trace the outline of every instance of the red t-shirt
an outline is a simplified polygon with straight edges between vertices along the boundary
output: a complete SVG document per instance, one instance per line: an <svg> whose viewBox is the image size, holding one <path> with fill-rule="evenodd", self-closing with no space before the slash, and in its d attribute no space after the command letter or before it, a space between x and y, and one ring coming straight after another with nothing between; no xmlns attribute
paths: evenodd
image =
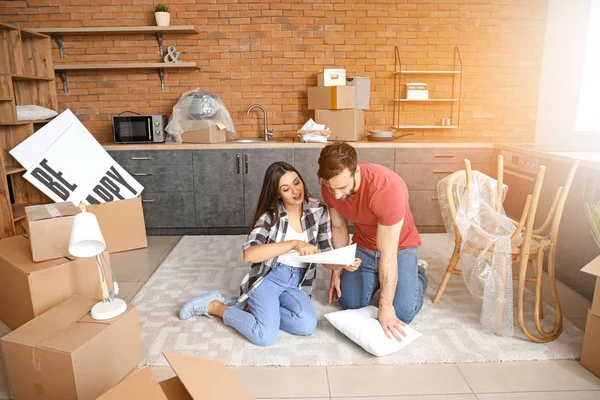
<svg viewBox="0 0 600 400"><path fill-rule="evenodd" d="M377 224L387 226L394 225L404 219L397 249L403 249L421 246L420 237L415 225L408 201L408 189L403 179L394 172L385 167L379 165L360 162L360 184L358 192L344 200L338 200L322 185L322 197L329 207L336 209L345 219L353 222L355 227L353 240L358 246L375 252L379 251L377 247Z"/></svg>

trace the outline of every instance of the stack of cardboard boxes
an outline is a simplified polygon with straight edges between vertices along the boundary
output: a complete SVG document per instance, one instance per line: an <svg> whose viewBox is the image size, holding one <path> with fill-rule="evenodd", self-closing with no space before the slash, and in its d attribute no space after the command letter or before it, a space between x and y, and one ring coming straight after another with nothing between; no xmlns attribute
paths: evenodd
<svg viewBox="0 0 600 400"><path fill-rule="evenodd" d="M363 138L365 123L365 110L369 109L370 93L370 78L358 75L348 80L344 69L326 69L317 75L318 86L308 88L308 108L315 111L315 123L323 124L330 129L331 133L329 140L357 141Z"/></svg>
<svg viewBox="0 0 600 400"><path fill-rule="evenodd" d="M582 271L596 277L596 282L594 295L591 308L588 312L581 358L581 364L587 369L600 378L600 255L584 267Z"/></svg>
<svg viewBox="0 0 600 400"><path fill-rule="evenodd" d="M13 331L0 340L4 363L11 396L16 399L94 399L113 387L135 368L142 358L143 352L138 314L135 306L129 305L125 313L111 320L99 321L91 319L89 312L94 304L102 299L99 271L95 258L75 259L68 254L68 244L74 215L81 211L70 203L57 203L26 208L28 236L15 236L0 241L0 319ZM96 215L108 248L107 254L147 246L141 198L133 198L88 207L88 211Z"/></svg>

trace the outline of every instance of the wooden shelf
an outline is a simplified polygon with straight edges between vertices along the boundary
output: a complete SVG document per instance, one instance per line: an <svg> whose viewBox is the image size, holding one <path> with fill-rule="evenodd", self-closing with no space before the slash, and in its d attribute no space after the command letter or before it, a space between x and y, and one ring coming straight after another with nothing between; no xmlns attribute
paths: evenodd
<svg viewBox="0 0 600 400"><path fill-rule="evenodd" d="M133 34L138 33L142 34L159 32L164 33L199 33L193 25L180 25L178 26L168 26L164 27L160 26L108 27L91 27L69 28L37 28L32 30L38 33L61 35L65 36L70 35L91 35L128 34Z"/></svg>
<svg viewBox="0 0 600 400"><path fill-rule="evenodd" d="M11 166L5 168L6 174L6 175L10 175L26 171L27 170L23 167L19 166Z"/></svg>
<svg viewBox="0 0 600 400"><path fill-rule="evenodd" d="M459 99L424 99L420 100L414 99L395 99L392 101L399 102L457 102L461 100Z"/></svg>
<svg viewBox="0 0 600 400"><path fill-rule="evenodd" d="M24 210L26 206L30 205L26 203L13 203L12 206L13 222L16 222L20 220L25 218L25 210Z"/></svg>
<svg viewBox="0 0 600 400"><path fill-rule="evenodd" d="M459 70L446 70L448 71L440 70L398 70L394 72L397 74L424 74L422 75L429 74L459 74L463 72Z"/></svg>
<svg viewBox="0 0 600 400"><path fill-rule="evenodd" d="M4 126L21 125L33 124L46 123L51 121L53 119L47 119L43 120L35 120L27 121L7 122L0 122L0 126Z"/></svg>
<svg viewBox="0 0 600 400"><path fill-rule="evenodd" d="M0 101L12 101L12 99L10 98L0 97Z"/></svg>
<svg viewBox="0 0 600 400"><path fill-rule="evenodd" d="M68 70L93 70L116 69L147 69L170 68L197 68L196 62L167 63L158 63L117 63L95 64L55 64L54 66L55 70L65 71Z"/></svg>
<svg viewBox="0 0 600 400"><path fill-rule="evenodd" d="M12 79L16 81L38 80L45 81L53 81L55 77L46 77L32 76L20 75L12 74Z"/></svg>
<svg viewBox="0 0 600 400"><path fill-rule="evenodd" d="M394 129L402 130L417 129L454 129L458 128L458 126L450 125L452 126L432 125L401 125L399 126L393 126Z"/></svg>

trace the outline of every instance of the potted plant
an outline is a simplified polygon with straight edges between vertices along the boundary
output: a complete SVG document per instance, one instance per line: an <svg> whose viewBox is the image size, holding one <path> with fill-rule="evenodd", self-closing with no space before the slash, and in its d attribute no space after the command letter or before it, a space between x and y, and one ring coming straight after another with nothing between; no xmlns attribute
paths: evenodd
<svg viewBox="0 0 600 400"><path fill-rule="evenodd" d="M158 4L155 9L155 17L157 26L169 26L170 22L170 18L169 7L163 4Z"/></svg>

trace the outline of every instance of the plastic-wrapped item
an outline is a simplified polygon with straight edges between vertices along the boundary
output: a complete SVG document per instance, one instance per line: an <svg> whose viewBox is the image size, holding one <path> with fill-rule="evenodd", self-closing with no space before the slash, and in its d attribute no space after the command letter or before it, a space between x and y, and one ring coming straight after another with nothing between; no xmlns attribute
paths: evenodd
<svg viewBox="0 0 600 400"><path fill-rule="evenodd" d="M514 334L511 242L510 238L516 229L501 207L495 209L497 185L497 181L478 171L473 171L473 181L467 190L465 171L461 171L439 181L437 187L440 206L446 229L454 239L454 221L461 237L460 260L456 267L461 270L466 285L472 295L482 300L482 309L480 319L483 329L497 334L510 336ZM456 211L456 221L452 220L449 203L448 193L452 196L452 201ZM509 187L503 185L503 197L505 197Z"/></svg>
<svg viewBox="0 0 600 400"><path fill-rule="evenodd" d="M188 121L199 120L204 120L213 121L215 125L219 122L225 124L227 131L235 133L235 129L233 121L227 109L224 104L218 96L207 92L200 88L196 88L183 94L173 109L169 122L166 128L168 134L167 141L170 142L182 143L182 135L187 129L186 127L193 125Z"/></svg>

